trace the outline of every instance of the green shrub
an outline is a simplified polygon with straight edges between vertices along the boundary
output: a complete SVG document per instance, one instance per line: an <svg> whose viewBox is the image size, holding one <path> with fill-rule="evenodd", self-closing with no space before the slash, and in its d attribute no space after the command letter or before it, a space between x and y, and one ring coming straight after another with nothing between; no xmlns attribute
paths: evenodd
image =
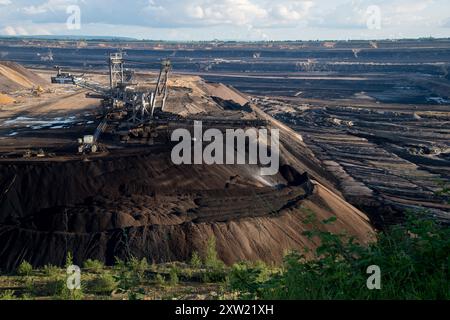
<svg viewBox="0 0 450 320"><path fill-rule="evenodd" d="M202 261L197 251L194 251L191 258L190 262L190 266L191 266L196 269L198 269L202 267Z"/></svg>
<svg viewBox="0 0 450 320"><path fill-rule="evenodd" d="M20 298L22 300L28 301L36 299L33 296L27 293L23 293Z"/></svg>
<svg viewBox="0 0 450 320"><path fill-rule="evenodd" d="M63 279L59 280L54 280L51 284L51 286L54 290L55 294L53 295L53 299L56 300L82 300L84 296L83 290L83 286L79 289L69 289L67 286L67 281L66 279Z"/></svg>
<svg viewBox="0 0 450 320"><path fill-rule="evenodd" d="M87 290L95 294L104 295L111 295L111 294L117 287L117 283L115 278L109 273L104 273L89 281L87 285Z"/></svg>
<svg viewBox="0 0 450 320"><path fill-rule="evenodd" d="M115 262L113 268L118 271L121 271L122 269L126 268L126 262L123 260L117 257L115 257Z"/></svg>
<svg viewBox="0 0 450 320"><path fill-rule="evenodd" d="M49 265L45 265L43 269L44 274L48 277L56 277L61 274L61 270L56 266L48 264Z"/></svg>
<svg viewBox="0 0 450 320"><path fill-rule="evenodd" d="M19 266L17 269L17 274L20 276L29 276L33 272L33 268L31 264L24 260Z"/></svg>
<svg viewBox="0 0 450 320"><path fill-rule="evenodd" d="M21 280L24 290L25 293L29 295L34 295L38 294L39 290L38 287L35 282L35 277L23 277Z"/></svg>
<svg viewBox="0 0 450 320"><path fill-rule="evenodd" d="M114 276L115 282L116 280L118 290L123 293L127 293L130 300L137 300L145 298L145 292L140 286L142 281L144 280L145 274L149 267L146 259L139 260L136 258L132 258L129 262L125 262L119 259L116 259L116 263L114 267L116 273Z"/></svg>
<svg viewBox="0 0 450 320"><path fill-rule="evenodd" d="M176 267L172 267L169 274L170 276L170 285L173 286L177 286L179 281L178 274L178 269Z"/></svg>
<svg viewBox="0 0 450 320"><path fill-rule="evenodd" d="M104 265L102 261L89 259L85 261L83 265L85 269L86 269L92 272L99 273L104 269Z"/></svg>
<svg viewBox="0 0 450 320"><path fill-rule="evenodd" d="M203 274L203 282L207 283L224 282L226 279L226 270L224 262L219 259L218 254L216 248L216 241L215 237L211 237L208 242L207 245L204 266L206 267L206 271Z"/></svg>
<svg viewBox="0 0 450 320"><path fill-rule="evenodd" d="M146 296L146 293L144 288L142 288L138 287L140 288L135 288L135 289L128 292L128 299L131 300L144 300Z"/></svg>
<svg viewBox="0 0 450 320"><path fill-rule="evenodd" d="M392 227L377 236L377 241L368 245L361 245L345 235L337 235L315 229L304 234L309 237L320 237L321 245L315 250L315 259L308 259L300 253L292 252L285 257L283 271L270 275L266 280L260 281L261 270L243 265L235 266L230 275L229 285L232 290L240 292L240 298L255 297L261 299L416 299L450 299L449 257L450 247L450 226L440 225L426 214L408 213L404 224ZM367 268L373 265L379 266L381 270L381 290L368 290L367 285Z"/></svg>
<svg viewBox="0 0 450 320"><path fill-rule="evenodd" d="M259 292L265 289L264 283L269 280L271 275L275 273L269 269L265 263L259 262L255 264L248 262L241 262L233 265L227 279L228 286L241 293L241 296L247 299L252 299L257 297Z"/></svg>
<svg viewBox="0 0 450 320"><path fill-rule="evenodd" d="M132 271L128 269L121 269L121 270L117 272L114 276L114 278L117 283L118 289L122 292L126 292L129 290L131 290L140 284L139 280L135 273Z"/></svg>
<svg viewBox="0 0 450 320"><path fill-rule="evenodd" d="M73 256L71 252L68 252L66 257L65 268L67 268L73 265L74 265Z"/></svg>
<svg viewBox="0 0 450 320"><path fill-rule="evenodd" d="M157 274L155 278L156 283L160 286L162 287L166 285L164 284L166 284L165 279L161 274Z"/></svg>
<svg viewBox="0 0 450 320"><path fill-rule="evenodd" d="M205 260L205 266L210 269L220 269L224 267L224 263L219 259L216 247L216 241L215 237L211 237L208 242L207 245Z"/></svg>
<svg viewBox="0 0 450 320"><path fill-rule="evenodd" d="M52 277L48 279L39 291L40 292L35 292L32 294L35 294L54 297L58 296L61 290L61 287L62 277L52 276Z"/></svg>
<svg viewBox="0 0 450 320"><path fill-rule="evenodd" d="M182 271L182 275L187 279L192 279L194 275L195 274L193 269L191 268L186 268Z"/></svg>
<svg viewBox="0 0 450 320"><path fill-rule="evenodd" d="M147 258L144 258L140 260L134 257L133 256L127 264L128 268L130 268L135 274L141 282L145 277L145 272L149 269L149 265L146 259Z"/></svg>

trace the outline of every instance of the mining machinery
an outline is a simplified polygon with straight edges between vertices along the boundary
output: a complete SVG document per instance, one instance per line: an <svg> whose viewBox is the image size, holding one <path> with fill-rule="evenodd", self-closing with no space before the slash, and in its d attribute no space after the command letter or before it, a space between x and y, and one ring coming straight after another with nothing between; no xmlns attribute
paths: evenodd
<svg viewBox="0 0 450 320"><path fill-rule="evenodd" d="M146 124L150 124L154 118L156 110L164 111L165 106L168 95L168 81L172 63L168 60L162 60L161 67L154 90L144 91L135 90L136 83L133 82L133 72L124 68L124 52L111 53L108 60L109 64L109 87L108 87L87 79L82 75L74 75L67 72L63 72L61 68L57 66L57 75L51 78L51 82L57 84L71 84L91 91L90 96L94 93L94 97L103 99L104 113L104 119L97 128L94 135L88 135L78 139L80 153L94 153L98 151L98 146L97 142L102 132L106 130L108 119L118 113L121 120L120 127L126 126L130 131L139 126Z"/></svg>
<svg viewBox="0 0 450 320"><path fill-rule="evenodd" d="M57 75L51 78L51 82L57 84L71 84L100 94L106 97L109 89L97 83L84 79L84 75L77 76L67 72L63 72L60 66L56 66L57 71Z"/></svg>
<svg viewBox="0 0 450 320"><path fill-rule="evenodd" d="M169 60L162 60L161 67L155 87L153 91L137 91L134 87L136 83L132 83L132 72L123 68L124 61L122 52L111 54L109 59L110 79L110 86L108 87L86 79L83 74L78 76L67 72L62 72L61 68L57 66L57 75L51 78L52 83L61 84L71 84L88 90L97 94L97 97L102 97L108 106L108 110L125 111L131 116L126 120L132 125L137 125L148 121L152 119L157 109L164 110L168 94L168 84L169 74L171 70L171 64Z"/></svg>

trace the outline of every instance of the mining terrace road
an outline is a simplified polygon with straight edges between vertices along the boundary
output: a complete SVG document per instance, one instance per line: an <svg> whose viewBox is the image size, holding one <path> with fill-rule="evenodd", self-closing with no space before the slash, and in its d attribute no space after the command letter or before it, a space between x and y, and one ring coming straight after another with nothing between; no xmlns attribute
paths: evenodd
<svg viewBox="0 0 450 320"><path fill-rule="evenodd" d="M433 105L413 104L415 105L396 104L376 103L368 101L344 99L336 100L328 100L306 98L292 97L286 97L270 97L272 98L276 98L287 101L294 102L301 104L311 104L316 107L339 106L344 107L367 108L382 110L400 111L404 111L408 113L415 112L443 112L450 113L450 105Z"/></svg>
<svg viewBox="0 0 450 320"><path fill-rule="evenodd" d="M324 75L316 76L311 76L289 75L273 75L257 74L229 73L223 73L201 72L187 72L177 71L176 74L185 75L191 75L203 77L211 76L215 76L227 78L227 77L236 78L243 78L266 79L282 79L305 80L337 80L360 81L366 81L372 79L368 77L342 76L328 76Z"/></svg>
<svg viewBox="0 0 450 320"><path fill-rule="evenodd" d="M79 114L81 110L86 111L94 110L99 107L99 102L93 99L85 98L86 90L80 90L82 91L72 92L66 94L58 95L53 94L49 97L44 96L44 99L40 99L37 101L33 98L28 98L24 103L1 108L1 112L0 123L13 118L31 116L39 118L50 117L55 117L61 114L68 117L72 115Z"/></svg>

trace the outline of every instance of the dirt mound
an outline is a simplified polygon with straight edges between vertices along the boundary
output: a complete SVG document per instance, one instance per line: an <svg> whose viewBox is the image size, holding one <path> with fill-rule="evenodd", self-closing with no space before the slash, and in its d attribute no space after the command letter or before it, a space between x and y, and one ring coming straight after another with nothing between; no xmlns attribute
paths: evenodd
<svg viewBox="0 0 450 320"><path fill-rule="evenodd" d="M67 251L73 252L76 264L92 257L112 264L115 257L126 258L131 256L145 257L151 261L160 262L188 259L194 250L204 252L209 237L216 236L220 256L225 262L231 263L244 259L280 262L285 249L313 248L317 244L301 234L308 226L303 222L312 210L321 220L336 214L338 222L329 229L339 231L345 230L365 242L372 230L364 215L318 183L314 186L307 177L287 167L278 175L261 182L258 167L244 166L172 166L168 153L117 157L86 162L43 162L1 165L0 174L0 269L14 269L24 258L38 267L49 263L63 265Z"/></svg>
<svg viewBox="0 0 450 320"><path fill-rule="evenodd" d="M7 95L3 94L0 93L0 106L2 105L6 105L11 104L15 102L15 100Z"/></svg>
<svg viewBox="0 0 450 320"><path fill-rule="evenodd" d="M12 62L4 61L0 61L0 91L9 92L22 89L31 89L35 87L42 86L46 86L48 82L33 72L16 63Z"/></svg>
<svg viewBox="0 0 450 320"><path fill-rule="evenodd" d="M231 101L238 104L242 106L246 105L249 101L243 94L237 91L233 88L220 83L204 83L203 87L206 93L211 96L219 98L225 101Z"/></svg>
<svg viewBox="0 0 450 320"><path fill-rule="evenodd" d="M241 117L243 113L247 113L246 117L251 117L252 110L248 105L249 100L242 94L231 87L220 84L209 83L198 77L192 76L175 76L169 82L170 90L170 94L167 101L166 110L184 117L196 114L208 114L225 117L225 113L218 114L223 111L233 111Z"/></svg>
<svg viewBox="0 0 450 320"><path fill-rule="evenodd" d="M251 113L253 111L250 106L246 105L242 106L242 105L237 103L232 100L224 100L218 97L213 97L212 99L220 106L225 110L228 111L243 111L249 113Z"/></svg>

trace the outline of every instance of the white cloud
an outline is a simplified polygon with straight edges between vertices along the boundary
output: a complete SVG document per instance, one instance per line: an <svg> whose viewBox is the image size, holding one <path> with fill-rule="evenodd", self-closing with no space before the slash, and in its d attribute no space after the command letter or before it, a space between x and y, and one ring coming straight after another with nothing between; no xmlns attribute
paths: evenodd
<svg viewBox="0 0 450 320"><path fill-rule="evenodd" d="M42 34L50 32L56 34L74 33L65 29L67 17L66 8L70 5L76 4L80 6L82 15L80 34L92 34L134 36L158 39L168 38L199 39L223 38L230 39L257 39L310 38L361 37L388 37L394 34L400 34L421 36L440 35L450 36L450 1L445 0L273 0L101 0L0 0L0 31L4 34L12 33L21 34ZM379 6L382 14L381 29L376 32L367 28L367 8L372 5Z"/></svg>
<svg viewBox="0 0 450 320"><path fill-rule="evenodd" d="M42 4L36 5L24 6L22 9L25 14L30 15L35 15L44 14L50 12L52 12L65 11L68 6L71 5L76 4L80 1L74 0L48 0Z"/></svg>
<svg viewBox="0 0 450 320"><path fill-rule="evenodd" d="M225 0L219 3L216 1L210 0L212 1L206 1L201 7L204 13L202 20L205 20L210 23L220 23L242 25L246 25L252 23L256 20L264 18L268 16L267 10L249 0Z"/></svg>
<svg viewBox="0 0 450 320"><path fill-rule="evenodd" d="M314 2L310 1L291 1L287 3L281 3L276 5L270 10L273 18L283 21L296 21L305 18L309 13L310 9L314 6Z"/></svg>
<svg viewBox="0 0 450 320"><path fill-rule="evenodd" d="M419 13L425 10L431 5L432 5L434 1L432 0L424 0L420 1L402 1L399 3L394 5L394 7L392 11L396 13L397 14L406 15L408 14Z"/></svg>
<svg viewBox="0 0 450 320"><path fill-rule="evenodd" d="M206 16L205 15L203 8L200 6L189 6L187 10L188 15L193 18L196 19L202 19Z"/></svg>
<svg viewBox="0 0 450 320"><path fill-rule="evenodd" d="M181 25L195 25L202 26L222 24L227 24L244 25L249 24L259 19L265 18L268 14L266 9L254 1L250 0L225 0L221 1L209 0L193 0L183 4L178 1L170 0L166 1L160 0L151 0L145 10L149 17L156 19L154 20L164 24Z"/></svg>
<svg viewBox="0 0 450 320"><path fill-rule="evenodd" d="M48 8L44 6L29 6L23 8L23 12L28 15L34 15L46 13L48 10Z"/></svg>
<svg viewBox="0 0 450 320"><path fill-rule="evenodd" d="M4 35L11 36L15 36L22 35L24 36L29 35L29 33L24 27L20 26L12 27L14 26L5 26L1 31L2 34Z"/></svg>
<svg viewBox="0 0 450 320"><path fill-rule="evenodd" d="M17 36L18 35L29 35L29 33L24 27L20 26L19 26L15 28Z"/></svg>
<svg viewBox="0 0 450 320"><path fill-rule="evenodd" d="M14 36L17 35L17 34L15 30L12 26L7 26L5 27L1 30L1 33L4 35L10 36Z"/></svg>

